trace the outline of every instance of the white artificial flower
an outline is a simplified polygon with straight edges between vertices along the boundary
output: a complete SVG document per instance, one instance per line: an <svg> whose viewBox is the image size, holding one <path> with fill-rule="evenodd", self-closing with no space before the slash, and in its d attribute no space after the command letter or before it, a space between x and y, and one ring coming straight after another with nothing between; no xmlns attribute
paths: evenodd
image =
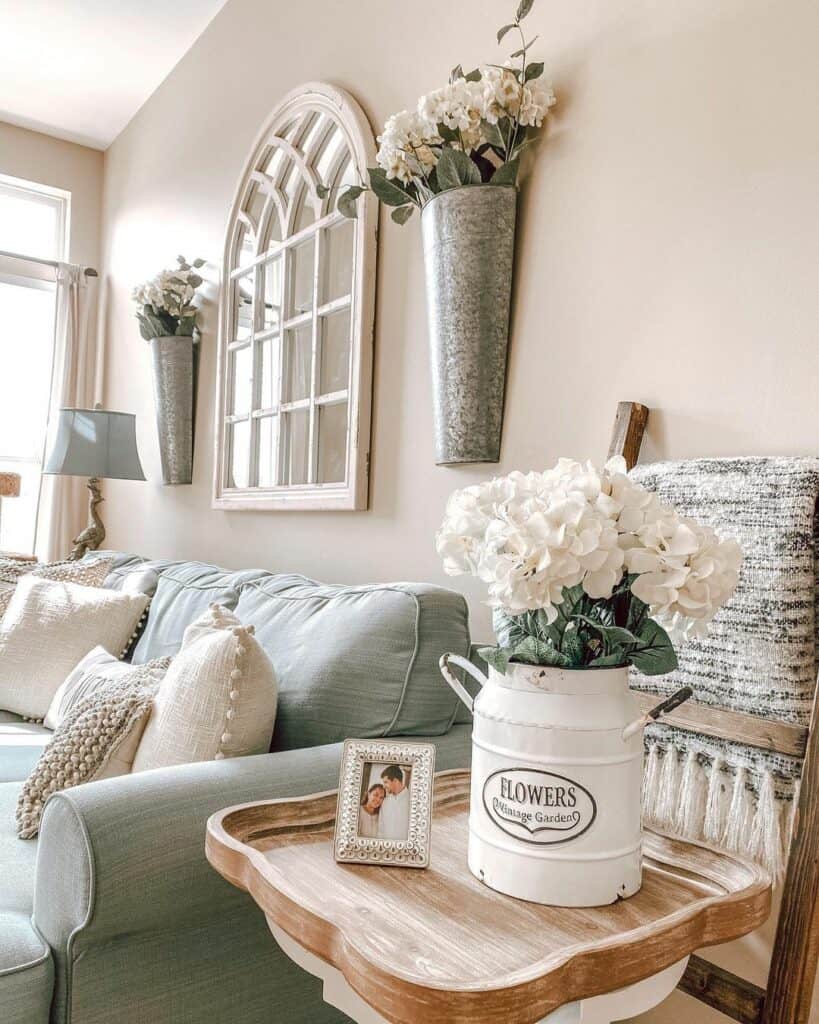
<svg viewBox="0 0 819 1024"><path fill-rule="evenodd" d="M614 521L594 506L594 499L600 492L600 479L593 467L563 460L546 473L515 473L454 493L447 506L446 516L436 538L437 549L443 558L445 571L451 575L470 573L488 584L490 605L514 613L543 608L550 621L557 617L556 606L562 601L564 589L581 583L591 598L608 598L622 577L624 559Z"/></svg>
<svg viewBox="0 0 819 1024"><path fill-rule="evenodd" d="M553 622L565 588L580 584L591 599L607 600L626 573L636 576L630 587L633 594L649 606L650 613L675 636L702 635L719 607L729 599L737 584L741 553L736 541L719 539L713 530L675 512L652 493L629 479L623 459L610 460L601 474L592 464L562 459L550 470L525 474L517 472L457 491L450 498L435 543L448 575L471 574L488 584L490 606L515 614L541 608Z"/></svg>

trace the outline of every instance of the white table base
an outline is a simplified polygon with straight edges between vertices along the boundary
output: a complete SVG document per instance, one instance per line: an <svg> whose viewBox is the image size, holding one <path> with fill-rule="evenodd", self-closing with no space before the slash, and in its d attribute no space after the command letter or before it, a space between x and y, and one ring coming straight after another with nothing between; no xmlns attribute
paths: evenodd
<svg viewBox="0 0 819 1024"><path fill-rule="evenodd" d="M688 961L686 957L657 974L622 989L564 1005L536 1024L608 1024L629 1019L647 1011L660 1003L671 994L682 976ZM269 922L272 933L283 952L300 967L322 981L324 1001L340 1010L358 1024L389 1024L351 988L339 970L305 949L277 926Z"/></svg>

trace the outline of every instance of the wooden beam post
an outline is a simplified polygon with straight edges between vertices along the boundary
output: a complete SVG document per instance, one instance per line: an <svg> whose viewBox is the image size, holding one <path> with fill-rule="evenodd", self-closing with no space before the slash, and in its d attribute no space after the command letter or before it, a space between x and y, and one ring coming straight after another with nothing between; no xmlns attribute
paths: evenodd
<svg viewBox="0 0 819 1024"><path fill-rule="evenodd" d="M645 406L637 402L620 401L618 405L608 454L609 458L621 454L625 459L628 469L632 468L637 462L650 410Z"/></svg>
<svg viewBox="0 0 819 1024"><path fill-rule="evenodd" d="M800 793L770 968L762 1024L808 1024L819 955L819 691L814 697L807 747L802 769Z"/></svg>

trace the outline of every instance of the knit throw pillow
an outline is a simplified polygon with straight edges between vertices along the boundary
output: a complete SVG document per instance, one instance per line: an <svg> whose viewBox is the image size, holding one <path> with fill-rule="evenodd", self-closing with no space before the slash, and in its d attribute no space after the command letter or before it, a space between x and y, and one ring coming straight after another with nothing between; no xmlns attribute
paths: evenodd
<svg viewBox="0 0 819 1024"><path fill-rule="evenodd" d="M56 730L62 723L80 700L95 693L99 689L114 679L126 676L134 670L129 663L116 658L101 646L97 646L79 662L59 687L52 700L43 722L47 729ZM164 673L164 669L157 678L157 684Z"/></svg>
<svg viewBox="0 0 819 1024"><path fill-rule="evenodd" d="M171 661L167 657L137 666L127 666L127 672L117 671L108 678L97 664L83 693L72 703L22 788L16 811L17 831L20 838L29 839L37 835L45 802L52 793L84 783L129 773L141 736L151 712L153 697Z"/></svg>
<svg viewBox="0 0 819 1024"><path fill-rule="evenodd" d="M25 575L32 575L36 577L74 583L85 586L102 587L114 564L115 558L100 558L86 561L74 561L66 560L40 565L9 559L0 559L0 619L1 621L10 601L18 580Z"/></svg>
<svg viewBox="0 0 819 1024"><path fill-rule="evenodd" d="M253 635L253 626L244 627L234 615L217 605L212 605L208 612L185 630L183 643L157 693L154 710L143 736L133 764L133 772L172 765L262 753L269 749L275 721L278 688L270 660Z"/></svg>
<svg viewBox="0 0 819 1024"><path fill-rule="evenodd" d="M104 589L48 580L26 574L20 579L0 626L0 709L39 719L44 717L59 686L81 659L98 645L115 654L120 654L127 644L149 600L144 594L124 594Z"/></svg>

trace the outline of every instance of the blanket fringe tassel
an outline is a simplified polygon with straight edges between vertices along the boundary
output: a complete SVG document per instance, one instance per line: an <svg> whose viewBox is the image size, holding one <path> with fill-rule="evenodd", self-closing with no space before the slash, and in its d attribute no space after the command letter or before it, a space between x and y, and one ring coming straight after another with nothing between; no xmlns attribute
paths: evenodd
<svg viewBox="0 0 819 1024"><path fill-rule="evenodd" d="M643 787L643 813L646 821L664 830L748 856L764 866L778 883L783 879L799 793L797 782L791 800L778 798L773 776L768 770L753 778L753 790L749 770L743 766L730 770L720 755L704 766L694 749L684 753L682 761L678 748L673 744L664 749L657 743L651 743L648 748Z"/></svg>

